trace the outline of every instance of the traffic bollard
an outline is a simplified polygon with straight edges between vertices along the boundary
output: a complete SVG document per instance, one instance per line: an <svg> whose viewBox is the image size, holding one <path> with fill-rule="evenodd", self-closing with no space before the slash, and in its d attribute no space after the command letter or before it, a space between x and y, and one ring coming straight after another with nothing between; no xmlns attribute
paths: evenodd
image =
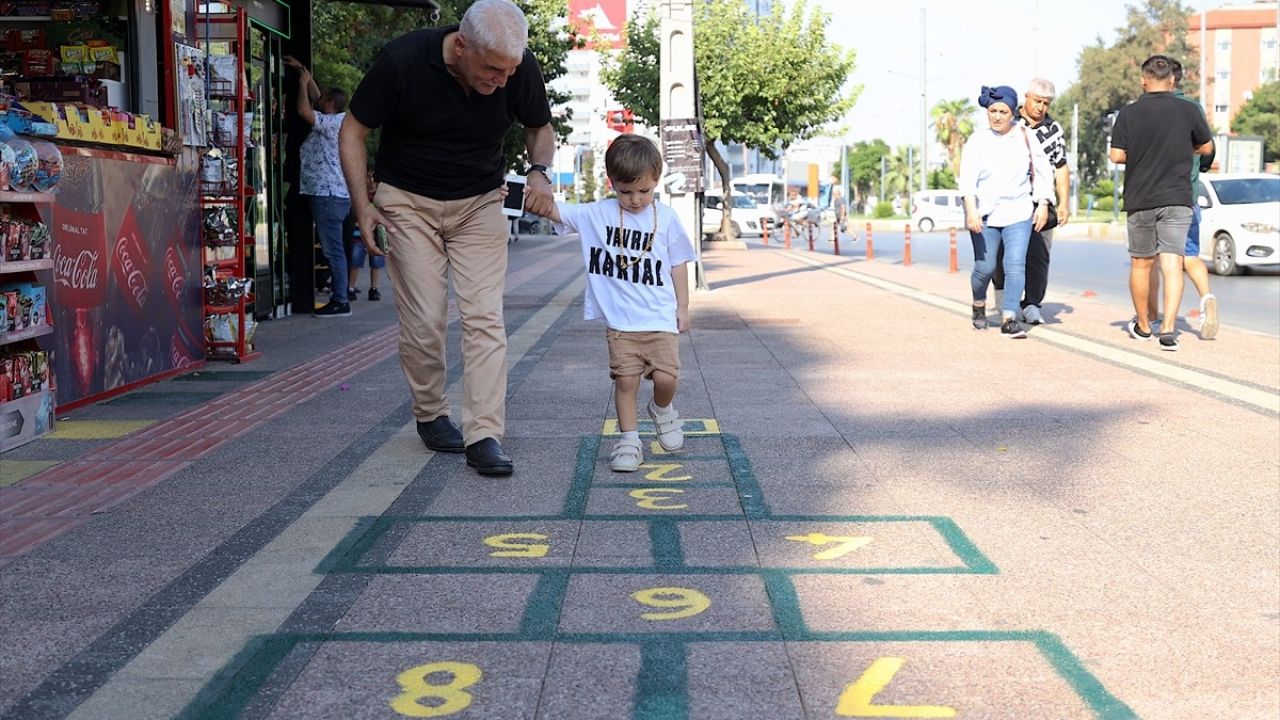
<svg viewBox="0 0 1280 720"><path fill-rule="evenodd" d="M872 233L872 224L867 222L866 229L866 260L874 260L873 238Z"/></svg>
<svg viewBox="0 0 1280 720"><path fill-rule="evenodd" d="M783 230L784 246L787 250L791 248L791 222L784 222Z"/></svg>
<svg viewBox="0 0 1280 720"><path fill-rule="evenodd" d="M957 232L956 228L951 228L949 242L949 272L953 273L958 272L957 237Z"/></svg>
<svg viewBox="0 0 1280 720"><path fill-rule="evenodd" d="M808 248L811 253L815 250L815 241L816 227L812 223L808 223L807 226L808 230L807 234L808 238Z"/></svg>
<svg viewBox="0 0 1280 720"><path fill-rule="evenodd" d="M833 255L840 256L839 247L839 223L833 224L833 236L832 240L833 246Z"/></svg>
<svg viewBox="0 0 1280 720"><path fill-rule="evenodd" d="M770 223L766 220L762 219L761 223L762 243L767 246L769 242L769 229Z"/></svg>
<svg viewBox="0 0 1280 720"><path fill-rule="evenodd" d="M911 227L909 223L905 227L903 258L902 264L909 267L912 263L911 244Z"/></svg>

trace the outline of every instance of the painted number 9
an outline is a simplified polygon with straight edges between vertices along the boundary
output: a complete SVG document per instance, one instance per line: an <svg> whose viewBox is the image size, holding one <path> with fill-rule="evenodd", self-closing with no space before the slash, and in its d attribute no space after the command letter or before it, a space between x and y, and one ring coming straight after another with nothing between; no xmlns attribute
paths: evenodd
<svg viewBox="0 0 1280 720"><path fill-rule="evenodd" d="M395 679L404 691L389 702L395 712L408 717L425 718L443 717L461 712L472 703L472 695L463 690L481 680L482 670L474 664L447 661L419 665L400 673ZM428 677L437 673L449 675L448 682L439 684L429 682Z"/></svg>
<svg viewBox="0 0 1280 720"><path fill-rule="evenodd" d="M635 592L631 594L631 598L640 603L651 607L667 609L663 612L646 612L641 614L641 618L652 621L677 620L694 616L707 610L712 604L710 598L697 590L674 587L659 587Z"/></svg>

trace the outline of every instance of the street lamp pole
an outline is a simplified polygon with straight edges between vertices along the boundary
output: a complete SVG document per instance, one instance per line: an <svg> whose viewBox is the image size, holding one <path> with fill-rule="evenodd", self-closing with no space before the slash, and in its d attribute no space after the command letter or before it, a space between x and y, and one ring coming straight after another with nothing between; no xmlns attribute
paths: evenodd
<svg viewBox="0 0 1280 720"><path fill-rule="evenodd" d="M920 153L921 165L919 189L923 190L927 188L927 124L928 113L927 104L927 67L926 22L926 9L922 7L921 11L921 130L920 134L921 142L921 149ZM913 168L909 168L909 176L910 174Z"/></svg>

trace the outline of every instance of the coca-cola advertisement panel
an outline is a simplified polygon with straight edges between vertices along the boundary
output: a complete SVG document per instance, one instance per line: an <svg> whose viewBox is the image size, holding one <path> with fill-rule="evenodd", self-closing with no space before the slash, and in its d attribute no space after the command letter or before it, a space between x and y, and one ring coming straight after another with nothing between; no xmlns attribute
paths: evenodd
<svg viewBox="0 0 1280 720"><path fill-rule="evenodd" d="M203 314L198 237L198 198L194 172L165 159L66 148L64 174L54 205L48 211L54 262L56 348L51 361L57 381L59 406L81 403L200 362Z"/></svg>

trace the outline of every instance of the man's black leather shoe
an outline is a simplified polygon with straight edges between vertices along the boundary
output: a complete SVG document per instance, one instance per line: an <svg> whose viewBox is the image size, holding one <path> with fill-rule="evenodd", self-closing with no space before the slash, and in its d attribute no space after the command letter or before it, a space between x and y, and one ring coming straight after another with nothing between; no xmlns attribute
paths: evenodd
<svg viewBox="0 0 1280 720"><path fill-rule="evenodd" d="M463 453L466 449L462 432L446 414L428 422L417 422L417 432L427 447L435 452L456 453Z"/></svg>
<svg viewBox="0 0 1280 720"><path fill-rule="evenodd" d="M510 457L504 454L497 440L493 438L485 438L466 447L466 455L467 465L475 469L480 475L489 476L506 476L513 474L513 463Z"/></svg>

